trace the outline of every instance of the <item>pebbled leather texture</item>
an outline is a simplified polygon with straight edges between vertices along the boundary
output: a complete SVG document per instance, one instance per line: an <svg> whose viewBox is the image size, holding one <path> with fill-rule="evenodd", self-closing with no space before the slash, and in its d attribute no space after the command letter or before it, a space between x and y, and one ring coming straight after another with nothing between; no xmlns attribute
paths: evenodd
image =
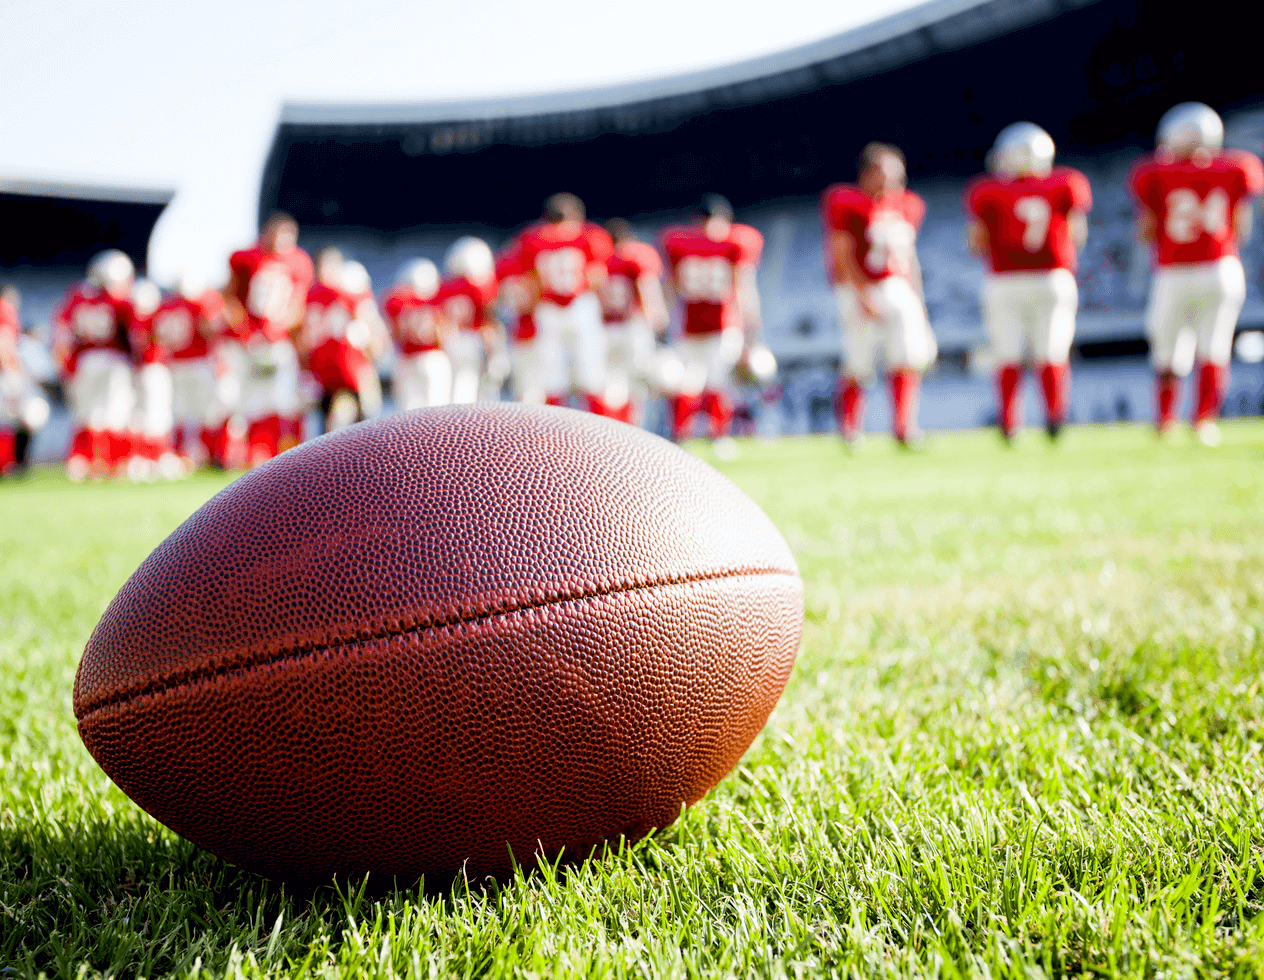
<svg viewBox="0 0 1264 980"><path fill-rule="evenodd" d="M803 624L802 584L788 546L761 510L725 477L675 446L631 426L566 409L490 404L406 412L314 440L240 478L201 508L157 548L119 592L89 640L75 683L74 702L82 739L105 771L143 808L188 839L235 863L284 878L370 871L394 875L502 874L537 854L583 859L599 844L666 826L725 776L763 726L789 677Z"/></svg>

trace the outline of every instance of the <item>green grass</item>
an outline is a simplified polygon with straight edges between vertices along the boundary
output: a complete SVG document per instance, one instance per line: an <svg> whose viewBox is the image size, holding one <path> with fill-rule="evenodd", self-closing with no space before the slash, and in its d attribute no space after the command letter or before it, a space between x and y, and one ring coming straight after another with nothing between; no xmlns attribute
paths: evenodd
<svg viewBox="0 0 1264 980"><path fill-rule="evenodd" d="M76 737L69 693L81 647L106 602L153 545L221 484L210 477L177 486L68 486L50 472L0 491L0 979L47 976L718 976L936 975L1261 976L1264 961L1264 425L1235 424L1215 452L1183 440L1159 445L1140 427L1077 429L1056 449L1035 438L1007 452L987 432L939 437L925 454L907 457L876 441L851 458L826 438L748 446L727 471L769 511L796 551L806 584L807 624L798 666L768 727L733 774L673 828L602 862L521 877L502 886L428 893L353 882L301 894L235 869L189 846L138 811L97 769Z"/></svg>

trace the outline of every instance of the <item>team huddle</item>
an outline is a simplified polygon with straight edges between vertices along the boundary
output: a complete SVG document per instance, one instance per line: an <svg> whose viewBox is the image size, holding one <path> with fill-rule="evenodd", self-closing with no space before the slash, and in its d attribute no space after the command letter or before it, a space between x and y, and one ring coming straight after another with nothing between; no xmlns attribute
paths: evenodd
<svg viewBox="0 0 1264 980"><path fill-rule="evenodd" d="M707 194L693 223L666 230L655 247L637 240L628 221L589 222L579 198L562 192L547 199L542 219L523 230L498 255L480 238L462 237L446 253L442 271L427 258L408 261L379 305L366 269L330 247L312 259L300 248L294 219L279 213L266 222L256 245L231 255L226 288L213 291L189 275L165 299L118 250L98 255L56 315L54 343L75 424L66 469L73 480L124 473L134 478L177 477L207 462L230 468L258 465L302 439L304 417L318 406L326 432L378 414L383 402L378 365L394 352L393 399L401 410L499 399L507 388L520 401L574 406L637 425L651 397L667 399L673 438L689 437L700 414L719 455L731 454L734 378L767 383L777 365L763 343L756 275L764 242L757 229L737 223L726 199ZM1253 154L1223 150L1224 124L1205 104L1185 102L1160 121L1156 153L1136 164L1130 179L1141 237L1154 245L1156 267L1146 322L1157 380L1157 425L1161 433L1173 428L1181 379L1198 370L1192 422L1201 441L1213 445L1246 280L1237 246L1250 235L1252 201L1264 188L1264 168ZM988 158L988 173L966 187L967 244L989 267L980 303L997 370L999 428L1008 442L1022 427L1018 394L1026 365L1039 377L1049 434L1055 438L1067 419L1070 353L1077 309L1076 258L1087 237L1091 190L1083 173L1054 165L1054 141L1034 123L1017 123L1002 130ZM835 287L843 329L842 369L835 398L839 429L849 445L864 431L865 394L881 359L890 380L894 436L902 446L916 443L920 380L938 353L923 294L916 242L926 204L907 188L903 156L894 146L872 142L861 154L856 183L831 186L821 200L827 275ZM15 295L0 297L0 470L22 462L29 434L48 418L48 409L22 377ZM670 296L680 305L679 328L669 345Z"/></svg>

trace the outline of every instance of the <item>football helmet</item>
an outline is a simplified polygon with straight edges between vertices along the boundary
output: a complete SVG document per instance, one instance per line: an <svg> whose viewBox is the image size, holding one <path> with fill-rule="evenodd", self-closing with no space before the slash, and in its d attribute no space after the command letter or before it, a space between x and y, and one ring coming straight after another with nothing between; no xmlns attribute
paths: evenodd
<svg viewBox="0 0 1264 980"><path fill-rule="evenodd" d="M1215 154L1222 149L1224 141L1224 125L1218 113L1207 105L1197 102L1185 102L1177 105L1168 110L1160 120L1156 134L1156 142L1160 149L1178 156L1185 156L1201 148Z"/></svg>
<svg viewBox="0 0 1264 980"><path fill-rule="evenodd" d="M352 296L358 297L371 293L372 287L371 278L365 266L360 262L353 260L344 260L339 271L340 284L342 289Z"/></svg>
<svg viewBox="0 0 1264 980"><path fill-rule="evenodd" d="M133 307L137 315L143 318L151 316L157 309L162 300L161 292L156 283L146 277L135 280L131 288L131 298Z"/></svg>
<svg viewBox="0 0 1264 980"><path fill-rule="evenodd" d="M399 284L409 286L421 299L430 299L437 293L440 283L440 279L438 269L432 261L424 258L408 261L400 270L396 279Z"/></svg>
<svg viewBox="0 0 1264 980"><path fill-rule="evenodd" d="M89 264L87 272L88 280L107 292L126 295L131 286L136 271L130 258L119 249L108 249L96 255Z"/></svg>
<svg viewBox="0 0 1264 980"><path fill-rule="evenodd" d="M196 301L205 295L208 290L206 277L199 271L187 268L180 276L177 286L177 290L180 296L189 301Z"/></svg>
<svg viewBox="0 0 1264 980"><path fill-rule="evenodd" d="M461 276L473 282L485 281L493 277L495 264L493 253L485 241L473 236L463 236L455 241L446 253L444 261L445 273L450 276Z"/></svg>
<svg viewBox="0 0 1264 980"><path fill-rule="evenodd" d="M996 176L1009 179L1026 176L1041 178L1051 173L1055 154L1055 144L1049 134L1039 126L1030 122L1017 122L1007 126L999 133L987 158L987 169Z"/></svg>

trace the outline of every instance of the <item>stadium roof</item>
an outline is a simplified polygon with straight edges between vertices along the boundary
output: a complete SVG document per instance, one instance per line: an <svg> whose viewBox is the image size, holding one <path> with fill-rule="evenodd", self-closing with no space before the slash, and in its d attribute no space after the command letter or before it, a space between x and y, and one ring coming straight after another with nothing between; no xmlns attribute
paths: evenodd
<svg viewBox="0 0 1264 980"><path fill-rule="evenodd" d="M1098 0L934 0L833 36L789 50L720 67L663 78L578 91L449 102L345 104L293 102L283 107L281 123L298 126L349 125L365 126L447 122L493 123L439 136L438 151L473 149L498 135L497 120L538 117L537 122L513 127L515 135L533 142L557 137L584 138L573 122L555 117L618 107L619 113L592 117L592 131L651 132L670 116L759 103L875 75L938 53L955 50L1048 20L1067 10L1091 5Z"/></svg>

